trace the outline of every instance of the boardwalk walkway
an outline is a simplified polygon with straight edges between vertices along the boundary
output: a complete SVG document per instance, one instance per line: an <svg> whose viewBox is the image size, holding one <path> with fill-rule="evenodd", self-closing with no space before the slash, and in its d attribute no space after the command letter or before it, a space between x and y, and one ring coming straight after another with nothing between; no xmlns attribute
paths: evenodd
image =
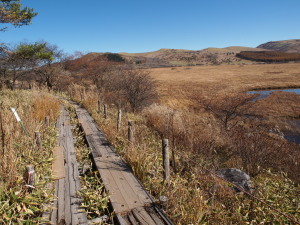
<svg viewBox="0 0 300 225"><path fill-rule="evenodd" d="M93 162L100 174L102 180L109 195L110 199L115 215L115 222L124 225L170 225L172 224L160 209L154 203L150 196L142 186L126 163L118 156L92 118L85 109L76 105L76 112L90 148ZM55 160L53 166L55 184L55 193L56 199L53 204L49 219L51 224L68 225L89 224L85 211L80 206L82 202L78 195L81 188L80 183L73 138L71 130L69 113L63 108L57 123L58 135L58 146L54 151Z"/></svg>
<svg viewBox="0 0 300 225"><path fill-rule="evenodd" d="M55 190L55 194L56 198L51 215L51 224L67 225L88 224L86 214L83 209L80 208L81 200L78 195L78 191L81 189L80 184L79 175L74 145L73 138L71 130L69 113L64 109L62 109L61 114L58 120L57 124L57 128L59 132L58 141L58 148L56 148L56 157L58 157L56 160L57 164L55 167L56 171Z"/></svg>
<svg viewBox="0 0 300 225"><path fill-rule="evenodd" d="M153 225L158 224L163 225L168 224L172 224L154 203L149 195L136 178L128 166L116 153L112 146L108 142L101 130L97 126L92 118L86 110L80 107L77 107L76 112L80 123L85 133L87 141L91 150L93 160L97 168L104 183L105 187L109 194L111 203L119 223L123 225L138 224L144 224Z"/></svg>

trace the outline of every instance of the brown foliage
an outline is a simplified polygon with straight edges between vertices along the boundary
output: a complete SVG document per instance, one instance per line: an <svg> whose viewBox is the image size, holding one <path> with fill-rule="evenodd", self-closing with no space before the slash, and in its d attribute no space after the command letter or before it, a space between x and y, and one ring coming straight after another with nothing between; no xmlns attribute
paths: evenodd
<svg viewBox="0 0 300 225"><path fill-rule="evenodd" d="M121 95L123 95L131 107L132 111L135 112L150 104L152 102L157 99L158 96L156 90L156 83L153 78L149 75L149 72L142 70L137 70L132 69L128 70L125 70L121 77L119 85L119 89L121 90Z"/></svg>
<svg viewBox="0 0 300 225"><path fill-rule="evenodd" d="M235 55L243 59L258 61L263 62L282 62L295 61L300 60L300 54L294 53L287 53L275 51L243 51L237 54Z"/></svg>
<svg viewBox="0 0 300 225"><path fill-rule="evenodd" d="M203 109L213 114L219 121L226 131L227 130L232 128L237 124L238 120L234 120L238 117L245 117L247 113L253 104L253 99L257 96L243 93L228 93L221 96L216 96L208 98L209 97L204 97L200 95L196 95L190 96L194 104L194 108L199 109Z"/></svg>

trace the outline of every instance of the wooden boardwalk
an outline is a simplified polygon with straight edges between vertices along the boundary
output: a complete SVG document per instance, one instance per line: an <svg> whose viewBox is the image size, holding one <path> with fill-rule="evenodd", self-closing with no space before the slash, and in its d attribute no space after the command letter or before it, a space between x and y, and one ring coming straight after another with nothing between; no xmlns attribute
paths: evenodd
<svg viewBox="0 0 300 225"><path fill-rule="evenodd" d="M172 223L161 211L158 207L156 207L149 194L145 190L137 179L133 174L131 170L128 166L116 153L112 146L108 142L101 130L97 126L92 118L84 108L77 107L76 112L84 132L92 154L93 160L97 168L104 183L105 187L109 194L111 203L118 221L121 225L140 224L145 225L143 224L153 225L158 224L163 225Z"/></svg>
<svg viewBox="0 0 300 225"><path fill-rule="evenodd" d="M58 139L58 146L56 156L57 157L55 167L56 171L55 178L55 193L56 199L54 202L53 208L50 219L52 224L62 224L71 225L84 224L88 224L86 214L82 208L80 208L81 200L78 195L78 191L81 189L80 184L79 175L74 145L73 138L71 130L69 113L64 109L62 109L61 114L58 120L57 124L57 128L59 132Z"/></svg>

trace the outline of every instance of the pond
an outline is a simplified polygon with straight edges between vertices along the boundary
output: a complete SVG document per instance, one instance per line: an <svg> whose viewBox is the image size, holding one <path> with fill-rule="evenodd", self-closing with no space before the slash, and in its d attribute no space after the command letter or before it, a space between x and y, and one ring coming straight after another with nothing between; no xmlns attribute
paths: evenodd
<svg viewBox="0 0 300 225"><path fill-rule="evenodd" d="M300 88L297 88L293 89L277 89L265 90L261 90L249 91L245 93L252 94L259 94L259 95L255 100L261 99L265 99L266 98L273 92L279 91L288 92L299 94L300 94Z"/></svg>
<svg viewBox="0 0 300 225"><path fill-rule="evenodd" d="M273 92L279 91L288 92L299 94L300 94L300 88L297 88L293 89L281 89L263 90L249 91L245 93L252 94L260 94L253 100L255 101L260 99L264 99L266 98ZM300 133L298 132L286 132L285 131L284 136L288 141L300 144ZM298 128L295 130L300 130L300 120L298 119L291 119L289 122L290 126L293 127Z"/></svg>

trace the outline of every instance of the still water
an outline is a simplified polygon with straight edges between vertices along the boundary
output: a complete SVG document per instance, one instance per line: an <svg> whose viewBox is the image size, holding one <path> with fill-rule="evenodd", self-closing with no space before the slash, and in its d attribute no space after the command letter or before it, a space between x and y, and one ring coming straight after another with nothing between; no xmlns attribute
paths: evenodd
<svg viewBox="0 0 300 225"><path fill-rule="evenodd" d="M298 89L279 89L265 90L249 91L246 93L251 94L259 94L254 101L256 100L263 99L267 98L272 92L281 91L285 92L289 92L293 93L300 94L300 88L296 88ZM298 132L285 132L287 133L284 133L285 138L289 141L294 142L298 144L300 144L300 133ZM289 122L291 126L297 128L298 131L300 130L300 120L298 119L292 119L294 120L290 120Z"/></svg>
<svg viewBox="0 0 300 225"><path fill-rule="evenodd" d="M264 90L249 91L246 93L251 94L259 94L259 95L256 99L256 100L261 99L267 98L272 92L281 91L285 92L289 92L293 93L300 94L300 88L296 88L298 89L280 89Z"/></svg>

